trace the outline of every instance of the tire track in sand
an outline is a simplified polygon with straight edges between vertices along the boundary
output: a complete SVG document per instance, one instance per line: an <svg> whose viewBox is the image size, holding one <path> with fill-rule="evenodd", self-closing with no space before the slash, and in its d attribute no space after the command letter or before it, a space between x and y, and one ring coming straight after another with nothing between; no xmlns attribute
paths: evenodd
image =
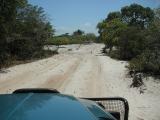
<svg viewBox="0 0 160 120"><path fill-rule="evenodd" d="M43 83L53 74L54 70L55 69L63 64L68 64L67 61L71 60L74 64L74 61L77 59L70 60L70 56L66 55L68 56L59 56L61 57L54 56L48 59L41 60L37 62L30 63L17 66L14 66L17 67L21 67L25 70L23 71L19 68L20 74L15 74L12 76L11 77L7 76L6 79L1 79L0 82L0 89L1 93L10 93L16 89L23 88L28 88L41 86L42 82ZM32 66L30 67L34 69L26 69L26 70L23 68L27 66ZM10 69L14 69L14 67L13 68Z"/></svg>

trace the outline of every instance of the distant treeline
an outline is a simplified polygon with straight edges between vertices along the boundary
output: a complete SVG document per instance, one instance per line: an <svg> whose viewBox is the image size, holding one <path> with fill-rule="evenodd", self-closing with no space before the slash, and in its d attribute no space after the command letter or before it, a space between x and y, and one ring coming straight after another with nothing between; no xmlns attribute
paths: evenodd
<svg viewBox="0 0 160 120"><path fill-rule="evenodd" d="M120 9L122 10L109 13L106 19L105 19L99 23L98 23L97 27L99 31L100 36L99 37L100 40L105 43L105 45L104 52L106 52L111 57L123 60L130 60L128 68L132 71L136 72L140 72L152 74L160 74L160 8L154 9L152 9L148 7L144 7L140 5L136 4L131 4L130 6L126 6Z"/></svg>
<svg viewBox="0 0 160 120"><path fill-rule="evenodd" d="M46 44L55 45L60 45L75 44L81 44L85 43L98 42L98 40L95 34L93 33L89 33L85 34L84 31L83 31L79 29L75 31L75 33L74 31L72 35L70 35L67 33L57 36L54 36L47 41Z"/></svg>

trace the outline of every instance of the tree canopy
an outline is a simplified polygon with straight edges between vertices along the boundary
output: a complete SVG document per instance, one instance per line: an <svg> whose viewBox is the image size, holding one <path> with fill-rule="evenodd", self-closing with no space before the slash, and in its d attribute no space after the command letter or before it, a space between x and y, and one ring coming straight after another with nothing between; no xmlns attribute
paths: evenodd
<svg viewBox="0 0 160 120"><path fill-rule="evenodd" d="M46 40L50 38L54 34L54 30L51 25L42 7L34 6L30 4L28 4L27 0L0 0L0 33L1 31L0 38L0 65L7 62L10 58L10 61L13 57L19 59L29 59L36 56L36 54L43 50L43 46Z"/></svg>
<svg viewBox="0 0 160 120"><path fill-rule="evenodd" d="M83 35L84 33L85 32L79 29L75 31L74 30L73 35L77 36L75 35Z"/></svg>
<svg viewBox="0 0 160 120"><path fill-rule="evenodd" d="M126 6L122 8L119 12L117 11L109 13L107 17L101 22L99 22L97 26L99 34L99 39L104 43L106 47L104 49L109 49L109 51L107 50L107 54L114 58L126 60L130 60L129 69L132 70L142 72L147 72L155 74L159 74L160 68L160 36L160 8L153 10L151 8L142 6L137 4L131 4L130 6ZM113 46L116 49L112 50Z"/></svg>
<svg viewBox="0 0 160 120"><path fill-rule="evenodd" d="M118 11L114 12L110 12L107 17L106 20L107 21L108 21L118 18L120 19L121 17L121 13Z"/></svg>
<svg viewBox="0 0 160 120"><path fill-rule="evenodd" d="M152 10L148 7L146 7L146 8L140 5L136 4L131 4L130 6L126 6L121 9L122 20L132 26L141 26L139 27L144 28L148 26L151 21L152 21L154 17L154 13L153 10Z"/></svg>

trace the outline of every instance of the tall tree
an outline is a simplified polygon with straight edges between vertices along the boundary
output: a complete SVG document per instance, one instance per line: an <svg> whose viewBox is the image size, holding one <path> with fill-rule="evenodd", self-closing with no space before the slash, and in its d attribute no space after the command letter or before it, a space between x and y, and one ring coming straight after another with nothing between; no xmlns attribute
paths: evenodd
<svg viewBox="0 0 160 120"><path fill-rule="evenodd" d="M43 8L37 6L33 6L28 4L24 8L18 9L18 11L16 19L16 23L14 27L15 28L14 37L13 35L14 40L10 43L10 48L11 54L18 56L20 59L24 59L28 58L33 57L35 52L40 51L43 49L43 46L47 40L53 36L54 31L51 25L47 19L45 14Z"/></svg>
<svg viewBox="0 0 160 120"><path fill-rule="evenodd" d="M107 49L108 47L110 50L111 51L113 47L113 46L117 46L117 45L121 31L125 29L126 29L127 25L124 23L119 19L113 19L109 21L108 22L104 21L103 22L98 24L98 28L100 29L100 37L105 44Z"/></svg>
<svg viewBox="0 0 160 120"><path fill-rule="evenodd" d="M154 18L154 14L153 10L152 10L148 7L146 7L146 8L140 5L136 4L131 4L130 6L126 6L121 9L122 18L124 22L128 23L130 25L134 26L138 26L142 28L144 28L148 26L153 19Z"/></svg>
<svg viewBox="0 0 160 120"><path fill-rule="evenodd" d="M7 59L9 56L8 43L12 34L14 30L14 27L13 26L15 23L17 12L17 8L20 8L26 5L27 3L27 1L25 0L0 0L0 65L4 63Z"/></svg>
<svg viewBox="0 0 160 120"><path fill-rule="evenodd" d="M73 35L77 36L75 35L83 35L84 33L85 32L79 29L75 31L74 30Z"/></svg>
<svg viewBox="0 0 160 120"><path fill-rule="evenodd" d="M121 13L118 11L114 12L110 12L107 17L106 20L107 21L109 21L117 18L121 19Z"/></svg>

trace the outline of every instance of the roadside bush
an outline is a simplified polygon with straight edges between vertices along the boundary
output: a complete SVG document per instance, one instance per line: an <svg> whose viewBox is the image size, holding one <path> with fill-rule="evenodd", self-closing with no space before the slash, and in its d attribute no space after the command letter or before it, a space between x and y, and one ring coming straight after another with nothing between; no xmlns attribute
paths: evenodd
<svg viewBox="0 0 160 120"><path fill-rule="evenodd" d="M136 27L128 27L127 29L123 31L119 38L118 45L118 47L117 47L119 51L120 57L120 59L128 60L132 60L131 59L136 57L136 56L141 54L145 48L146 46L145 31L146 30L141 30L140 28Z"/></svg>
<svg viewBox="0 0 160 120"><path fill-rule="evenodd" d="M82 44L86 42L95 42L97 40L96 36L92 33L88 33L90 34L78 35L71 35L63 36L65 35L60 36L56 36L49 39L45 44L48 45L55 45L59 46L60 45L75 44Z"/></svg>
<svg viewBox="0 0 160 120"><path fill-rule="evenodd" d="M123 60L127 60L129 61L129 65L128 67L131 73L132 72L138 73L159 74L160 76L160 8L159 8L152 10L151 8L142 6L137 4L131 4L130 6L126 6L122 8L121 7L121 12L113 12L109 13L106 19L105 19L97 25L98 30L99 34L100 34L98 38L105 44L105 49L104 47L103 52L107 53L110 57ZM111 49L114 48L114 47L117 49ZM108 52L109 47L110 49Z"/></svg>
<svg viewBox="0 0 160 120"><path fill-rule="evenodd" d="M132 71L133 69L136 72L141 72L155 74L160 74L160 51L153 51L147 50L144 52L140 55L139 55L135 58L130 61L129 64L128 68Z"/></svg>
<svg viewBox="0 0 160 120"><path fill-rule="evenodd" d="M120 55L118 50L112 50L108 55L112 58L116 59L120 59Z"/></svg>
<svg viewBox="0 0 160 120"><path fill-rule="evenodd" d="M160 9L157 9L155 14L155 18L145 32L147 33L143 36L145 40L145 48L143 52L130 61L129 68L131 70L142 72L150 74L153 74L160 75L160 11L159 13Z"/></svg>
<svg viewBox="0 0 160 120"><path fill-rule="evenodd" d="M65 36L56 36L51 38L47 41L46 42L45 44L48 45L54 45L58 46L61 45L65 45L69 44L69 38Z"/></svg>
<svg viewBox="0 0 160 120"><path fill-rule="evenodd" d="M20 40L15 40L9 43L10 54L13 56L16 56L18 60L22 60L29 59L33 56L32 55L35 51L35 49L31 40L26 40L22 39Z"/></svg>
<svg viewBox="0 0 160 120"><path fill-rule="evenodd" d="M18 61L23 61L32 59L32 58L37 56L44 55L44 56L46 55L41 53L43 53L43 45L44 47L46 41L53 36L54 32L54 30L52 26L48 20L46 15L42 7L34 6L30 4L28 4L27 0L20 0L22 1L14 0L7 0L3 1L3 4L0 4L0 69L5 66L8 66L13 60Z"/></svg>
<svg viewBox="0 0 160 120"><path fill-rule="evenodd" d="M37 52L37 50L32 56L32 58L37 58L35 59L39 58L42 58L49 57L53 55L58 54L58 52L57 51L45 50L41 50Z"/></svg>

